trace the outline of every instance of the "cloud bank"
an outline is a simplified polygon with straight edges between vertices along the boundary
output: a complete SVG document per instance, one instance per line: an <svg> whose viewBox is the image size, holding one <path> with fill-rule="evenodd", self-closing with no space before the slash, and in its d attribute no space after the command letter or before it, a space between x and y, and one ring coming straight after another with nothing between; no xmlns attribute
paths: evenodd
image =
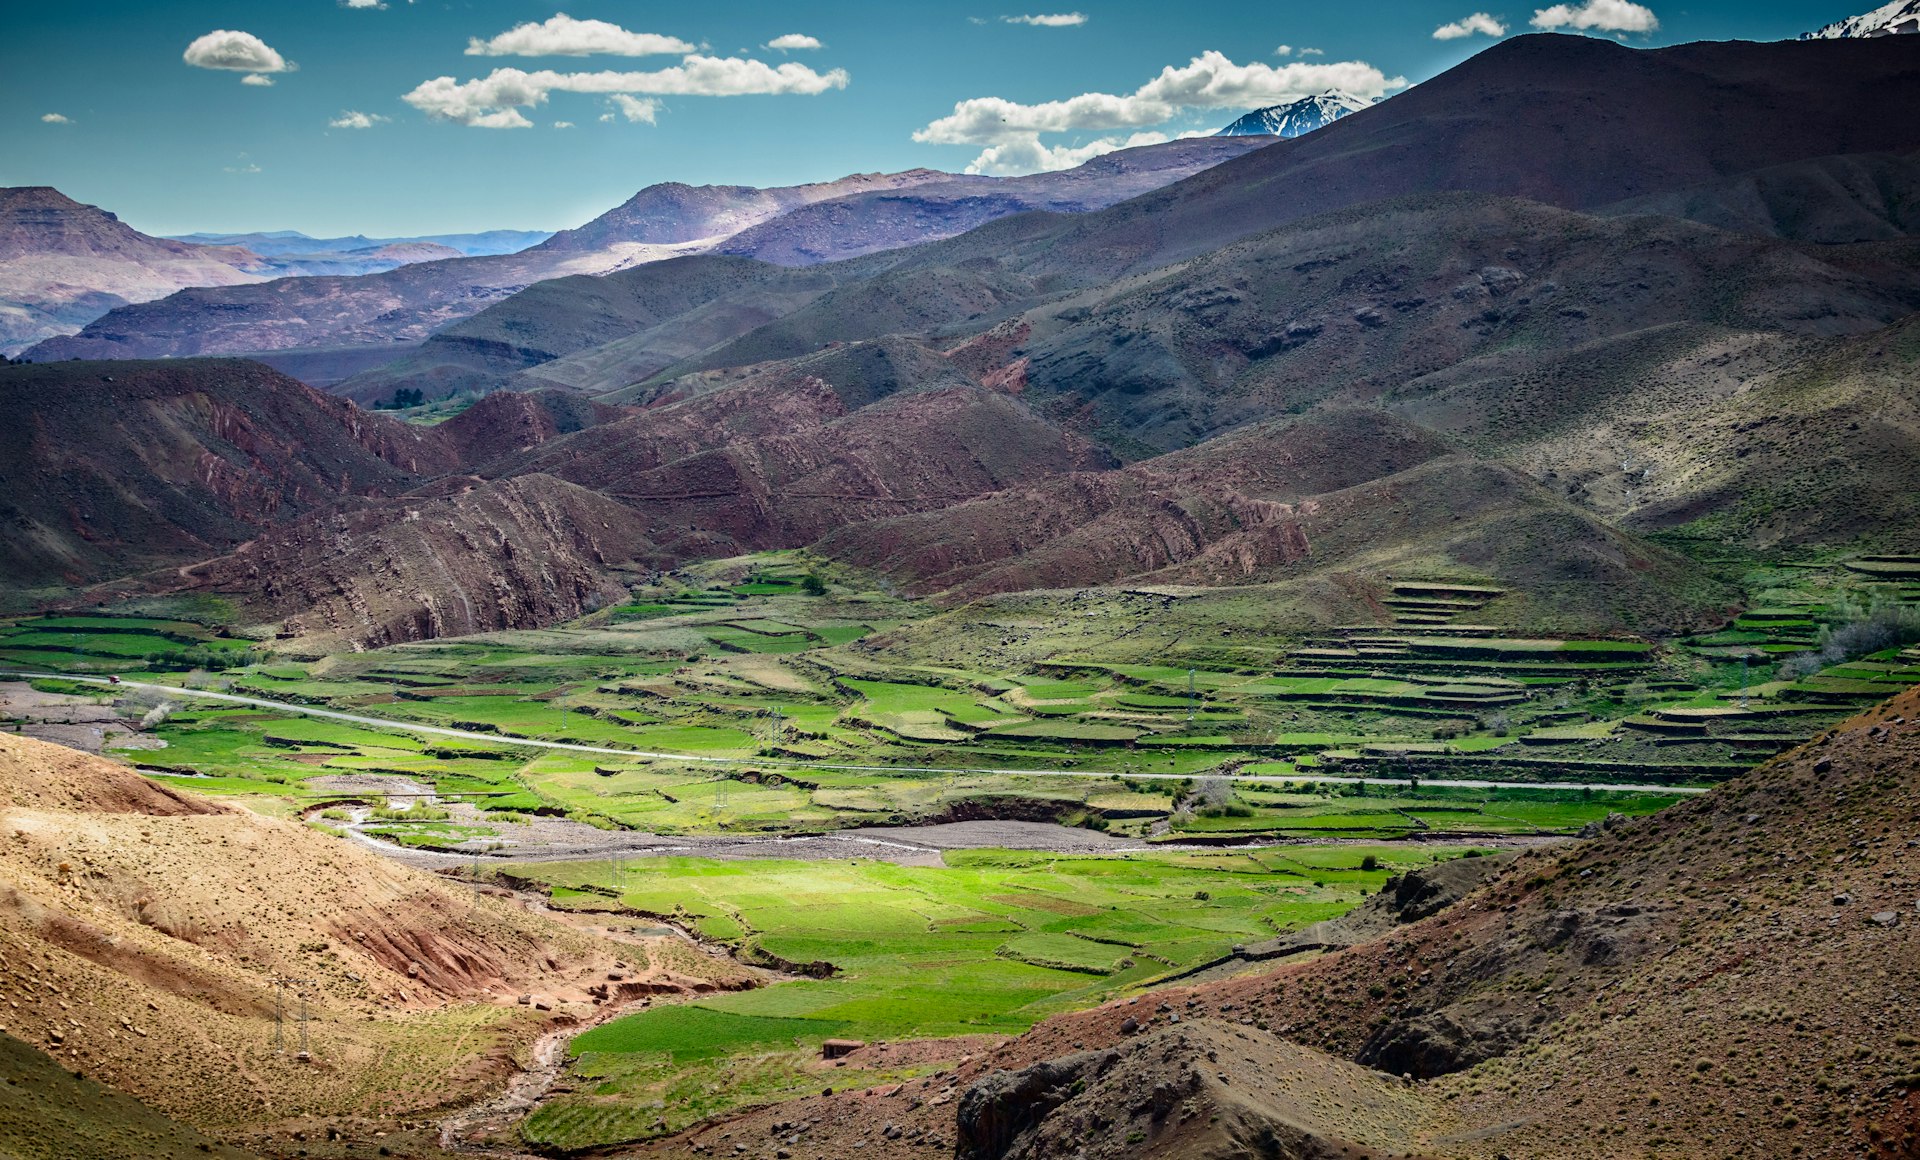
<svg viewBox="0 0 1920 1160"><path fill-rule="evenodd" d="M1076 11L1070 13L1003 16L1002 22L1039 27L1070 27L1086 24L1089 18L1084 14Z"/></svg>
<svg viewBox="0 0 1920 1160"><path fill-rule="evenodd" d="M1040 134L1085 131L1140 130L1162 125L1188 110L1247 109L1289 102L1336 88L1369 99L1406 85L1404 77L1389 77L1367 62L1293 62L1275 66L1257 62L1242 65L1215 51L1208 51L1183 66L1169 66L1130 94L1087 93L1062 100L1025 104L996 97L971 98L957 102L952 113L915 132L912 139L920 143L981 145L987 147L968 167L968 173L1017 173L1057 167L1053 162L1076 156L1092 145L1065 149L1043 145ZM1144 141L1110 138L1095 143L1101 152Z"/></svg>
<svg viewBox="0 0 1920 1160"><path fill-rule="evenodd" d="M1562 3L1536 11L1531 21L1533 27L1544 30L1553 30L1566 28L1612 32L1650 33L1661 27L1655 14L1650 8L1628 0L1587 0L1578 6Z"/></svg>
<svg viewBox="0 0 1920 1160"><path fill-rule="evenodd" d="M447 75L423 82L402 98L409 104L435 118L480 128L526 128L533 124L518 110L544 104L554 91L595 94L719 96L799 94L812 95L846 87L850 78L843 68L821 73L793 61L776 65L753 59L696 55L689 55L678 65L651 71L563 73L550 70L529 72L514 68L499 68L483 78L461 82Z"/></svg>
<svg viewBox="0 0 1920 1160"><path fill-rule="evenodd" d="M1434 40L1451 40L1464 38L1478 34L1497 38L1505 35L1508 27L1485 12L1475 12L1463 18L1437 27L1432 34Z"/></svg>
<svg viewBox="0 0 1920 1160"><path fill-rule="evenodd" d="M471 37L464 54L472 56L520 56L525 57L610 55L634 57L653 55L681 55L697 52L697 46L674 37L650 33L633 32L611 23L598 20L578 20L564 14L557 14L544 22L520 24L487 40Z"/></svg>

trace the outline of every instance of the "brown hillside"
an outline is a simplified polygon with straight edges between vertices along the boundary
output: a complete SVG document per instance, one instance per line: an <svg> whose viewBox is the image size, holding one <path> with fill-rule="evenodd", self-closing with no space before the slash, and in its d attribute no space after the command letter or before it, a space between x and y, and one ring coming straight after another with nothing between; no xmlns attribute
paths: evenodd
<svg viewBox="0 0 1920 1160"><path fill-rule="evenodd" d="M1380 574L1435 569L1489 577L1519 594L1507 615L1563 631L1661 627L1680 631L1729 598L1685 560L1610 527L1523 475L1499 464L1454 454L1438 436L1380 412L1326 411L1299 421L1255 428L1104 474L1075 474L1007 490L934 513L855 524L822 538L820 551L886 572L911 588L953 601L1024 590L1121 583L1214 586L1318 580L1331 571Z"/></svg>
<svg viewBox="0 0 1920 1160"><path fill-rule="evenodd" d="M506 1054L538 1032L543 1016L513 1001L518 993L539 992L589 1011L584 987L623 959L634 963L633 976L671 988L740 977L669 940L616 944L582 934L550 918L421 872L303 826L238 811L204 810L179 816L10 805L0 809L0 1029L167 1115L227 1139L301 1117L407 1117L481 1094L510 1068ZM100 758L49 755L45 743L0 735L0 776L14 797L54 803L72 791L117 794L130 773ZM272 1050L275 976L309 979L312 1063Z"/></svg>
<svg viewBox="0 0 1920 1160"><path fill-rule="evenodd" d="M433 433L464 466L474 469L503 457L527 453L553 439L614 420L624 413L618 408L599 404L578 396L550 390L499 392L483 397L471 407L434 428Z"/></svg>
<svg viewBox="0 0 1920 1160"><path fill-rule="evenodd" d="M1027 358L1026 389L1039 405L1076 406L1100 435L1169 451L1247 421L1329 401L1370 405L1385 392L1416 398L1430 376L1517 377L1607 339L1683 322L1802 335L1856 334L1880 328L1920 308L1913 242L1830 249L1737 235L1663 217L1601 218L1508 199L1454 194L1387 202L1306 221L1223 248L1148 282L1123 282L1027 314L1033 336L1010 353ZM1577 393L1552 402L1563 413L1585 401ZM1480 414L1499 414L1499 400L1488 399Z"/></svg>
<svg viewBox="0 0 1920 1160"><path fill-rule="evenodd" d="M19 365L0 369L0 517L10 529L0 549L0 584L17 588L86 583L155 567L172 566L233 548L279 520L408 489L423 475L451 467L451 458L428 432L385 417L369 415L256 363L235 360Z"/></svg>
<svg viewBox="0 0 1920 1160"><path fill-rule="evenodd" d="M22 738L0 736L0 754L0 808L177 817L234 813L230 807L147 778L125 766L52 744L25 744Z"/></svg>
<svg viewBox="0 0 1920 1160"><path fill-rule="evenodd" d="M159 1114L134 1099L66 1069L40 1051L8 1035L0 1034L0 1155L16 1160L197 1160L210 1155L225 1160L242 1160L244 1155Z"/></svg>
<svg viewBox="0 0 1920 1160"><path fill-rule="evenodd" d="M1685 218L1731 231L1831 244L1891 239L1920 232L1920 155L1866 154L1815 158L1761 169L1703 186L1636 198L1605 208L1607 214L1657 214Z"/></svg>
<svg viewBox="0 0 1920 1160"><path fill-rule="evenodd" d="M435 494L393 500L376 506L288 523L228 555L185 570L182 576L196 588L231 594L264 618L282 620L282 633L307 638L310 646L369 645L549 624L578 617L625 594L619 578L647 558L650 544L642 518L618 502L550 476L533 474L487 484L475 479L442 481Z"/></svg>
<svg viewBox="0 0 1920 1160"><path fill-rule="evenodd" d="M1000 488L1067 472L1107 466L1113 462L1103 450L1042 419L1016 399L968 385L897 395L812 427L732 442L630 477L600 481L600 485L646 514L662 543L677 555L725 555L736 549L800 546L845 525L901 512L934 511ZM682 545L671 538L682 528L697 541ZM575 477L592 468L576 463L567 468Z"/></svg>
<svg viewBox="0 0 1920 1160"><path fill-rule="evenodd" d="M829 1151L865 1141L864 1155L911 1157L929 1137L975 1160L1083 1149L1086 1155L1163 1154L1187 1157L1380 1155L1525 1160L1625 1157L1920 1156L1920 1031L1912 1000L1920 979L1920 693L1908 693L1728 785L1649 818L1613 823L1591 838L1525 854L1452 907L1357 946L1248 977L1175 989L1051 1020L955 1073L907 1085L896 1097L850 1094L785 1105L724 1125L731 1139L753 1139L770 1119L811 1123L808 1145ZM717 1142L711 1133L654 1149L672 1155ZM891 1119L899 1128L890 1140L872 1128Z"/></svg>

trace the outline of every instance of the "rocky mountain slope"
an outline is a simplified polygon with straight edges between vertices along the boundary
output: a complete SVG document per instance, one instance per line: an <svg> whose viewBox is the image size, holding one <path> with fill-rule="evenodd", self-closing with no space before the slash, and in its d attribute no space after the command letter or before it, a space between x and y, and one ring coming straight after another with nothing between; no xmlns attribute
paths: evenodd
<svg viewBox="0 0 1920 1160"><path fill-rule="evenodd" d="M1216 135L1221 137L1250 136L1297 137L1321 128L1350 113L1360 111L1375 103L1335 89L1331 89L1324 93L1284 104L1257 109L1234 120Z"/></svg>
<svg viewBox="0 0 1920 1160"><path fill-rule="evenodd" d="M239 246L199 244L145 236L99 208L78 203L49 187L0 188L0 356L14 356L43 339L72 333L114 307L164 296L189 285L228 286L258 281L270 275L270 265L258 255Z"/></svg>
<svg viewBox="0 0 1920 1160"><path fill-rule="evenodd" d="M770 189L658 184L577 229L565 230L520 253L424 263L358 278L290 278L243 290L200 290L120 312L92 329L34 351L34 360L252 353L326 347L380 347L411 343L541 280L581 274L600 274L678 255L707 252L757 226L766 228L724 248L793 264L804 264L948 236L994 218L1038 208L1067 212L1096 208L1154 189L1256 146L1257 142L1175 142L1100 159L1071 172L1014 179L962 178L929 170L855 175L832 182ZM788 227L771 224L797 214Z"/></svg>
<svg viewBox="0 0 1920 1160"><path fill-rule="evenodd" d="M1079 288L1099 288L1109 297L1139 278L1283 225L1346 207L1370 216L1373 203L1401 194L1470 189L1574 209L1608 207L1632 198L1694 190L1759 170L1833 156L1836 151L1909 153L1920 144L1920 131L1901 121L1848 119L1847 108L1920 98L1913 46L1891 40L1769 44L1694 44L1648 52L1575 36L1526 36L1498 44L1438 78L1305 137L1273 144L1108 209L1073 216L1016 215L949 239L849 262L842 285L788 315L666 370L666 374L796 356L828 342L868 339L890 331L954 333L983 327ZM1782 215L1807 222L1810 240L1836 236L1810 223L1817 218L1856 220L1874 204L1901 205L1899 177L1884 192L1833 181L1803 183L1802 210ZM650 362L635 366L635 380L658 367Z"/></svg>
<svg viewBox="0 0 1920 1160"><path fill-rule="evenodd" d="M1707 185L1627 200L1600 211L1609 214L1656 214L1684 218L1734 232L1830 244L1841 244L1910 236L1920 230L1920 154L1871 154L1822 157L1760 169Z"/></svg>
<svg viewBox="0 0 1920 1160"><path fill-rule="evenodd" d="M814 203L740 232L721 245L717 252L747 256L784 265L802 265L839 260L953 236L998 218L1031 211L1082 213L1110 206L1269 144L1264 140L1195 138L1114 151L1071 169L1004 178L946 175L905 190L867 192Z"/></svg>
<svg viewBox="0 0 1920 1160"><path fill-rule="evenodd" d="M483 392L506 385L515 373L585 350L618 343L619 386L648 377L659 370L797 309L838 284L844 271L793 270L735 257L697 255L640 265L600 277L580 276L543 281L465 320L443 328L413 353L335 385L335 392L364 403L382 402L403 386L433 398L463 390ZM568 383L568 376L543 374L544 386Z"/></svg>
<svg viewBox="0 0 1920 1160"><path fill-rule="evenodd" d="M1056 1017L955 1071L890 1088L815 1097L738 1117L631 1153L674 1156L792 1135L809 1149L903 1159L935 1148L974 1160L1020 1160L1047 1155L1415 1156L1441 1160L1647 1156L1913 1155L1920 1135L1920 1046L1909 1000L1920 983L1919 695L1910 693L1735 781L1650 818L1611 822L1580 842L1524 853L1436 912L1383 893L1373 936L1346 949Z"/></svg>
<svg viewBox="0 0 1920 1160"><path fill-rule="evenodd" d="M81 584L187 563L231 548L281 520L400 491L455 464L454 457L426 432L318 392L254 362L173 362L22 365L0 368L0 406L9 420L0 427L0 514L10 532L0 547L0 578L16 590Z"/></svg>
<svg viewBox="0 0 1920 1160"><path fill-rule="evenodd" d="M113 762L7 734L0 739L0 826L9 836L0 859L0 983L7 1034L181 1122L236 1144L284 1129L367 1138L434 1107L485 1091L513 1069L509 1054L543 1030L548 1017L513 1000L531 990L572 1011L591 1010L584 987L624 960L630 980L666 991L740 983L739 970L687 951L675 940L607 941L495 896L406 867L308 828L158 787ZM298 1029L289 1022L285 1054L273 1050L277 976L304 980L311 1062L297 1058ZM293 865L311 873L269 873Z"/></svg>
<svg viewBox="0 0 1920 1160"><path fill-rule="evenodd" d="M211 1155L222 1160L243 1160L244 1154L157 1113L139 1101L64 1068L42 1051L0 1032L0 1150L16 1160L191 1160Z"/></svg>

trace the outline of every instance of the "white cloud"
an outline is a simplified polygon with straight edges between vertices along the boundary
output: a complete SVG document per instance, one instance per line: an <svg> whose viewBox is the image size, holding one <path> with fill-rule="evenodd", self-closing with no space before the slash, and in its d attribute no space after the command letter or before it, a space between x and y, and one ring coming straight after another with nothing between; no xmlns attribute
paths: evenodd
<svg viewBox="0 0 1920 1160"><path fill-rule="evenodd" d="M344 129L368 129L377 124L387 122L390 118L380 115L348 110L343 112L337 117L329 121L329 127Z"/></svg>
<svg viewBox="0 0 1920 1160"><path fill-rule="evenodd" d="M569 129L575 127L575 123L570 121L562 120L554 121L552 127L556 129Z"/></svg>
<svg viewBox="0 0 1920 1160"><path fill-rule="evenodd" d="M1479 34L1497 38L1505 35L1507 30L1505 25L1485 12L1475 12L1463 18L1437 27L1431 35L1436 40L1455 40Z"/></svg>
<svg viewBox="0 0 1920 1160"><path fill-rule="evenodd" d="M1281 57L1288 57L1295 51L1291 45L1283 44L1275 48L1273 55Z"/></svg>
<svg viewBox="0 0 1920 1160"><path fill-rule="evenodd" d="M1545 30L1565 28L1614 32L1649 33L1659 29L1659 21L1651 9L1630 0L1586 0L1577 6L1563 3L1536 11L1531 21L1533 27Z"/></svg>
<svg viewBox="0 0 1920 1160"><path fill-rule="evenodd" d="M1325 56L1325 50L1317 47L1305 47L1297 50L1298 55L1303 57L1310 56Z"/></svg>
<svg viewBox="0 0 1920 1160"><path fill-rule="evenodd" d="M1089 18L1084 14L1076 11L1071 13L1006 16L1001 17L1003 22L1039 27L1070 27L1085 24Z"/></svg>
<svg viewBox="0 0 1920 1160"><path fill-rule="evenodd" d="M518 110L544 104L552 91L606 95L619 94L714 96L761 95L813 95L847 86L850 77L842 68L820 73L793 61L775 66L759 60L689 55L678 65L653 71L568 73L500 68L482 78L462 82L446 75L426 81L404 96L405 102L435 117L475 127L520 128L532 125Z"/></svg>
<svg viewBox="0 0 1920 1160"><path fill-rule="evenodd" d="M1076 146L1049 147L1040 141L1037 135L1028 135L1004 144L986 147L965 169L966 173L994 175L1021 174L1070 168L1115 150L1162 143L1170 139L1162 132L1138 132L1124 139L1107 137Z"/></svg>
<svg viewBox="0 0 1920 1160"><path fill-rule="evenodd" d="M246 155L242 154L241 159L245 164L224 167L224 171L231 174L256 174L262 172L261 168L255 163L246 160Z"/></svg>
<svg viewBox="0 0 1920 1160"><path fill-rule="evenodd" d="M1252 108L1288 102L1336 88L1364 97L1376 97L1406 85L1404 77L1389 78L1372 65L1358 61L1318 63L1293 62L1274 67L1263 63L1237 64L1219 52L1209 51L1180 67L1171 66L1130 94L1087 93L1060 101L1023 104L996 97L973 98L957 102L952 113L915 132L912 139L920 143L981 145L986 147L968 167L969 172L1012 173L1062 167L1130 143L1109 138L1076 147L1049 147L1040 140L1040 134L1080 131L1137 130L1162 125L1182 113L1195 109Z"/></svg>
<svg viewBox="0 0 1920 1160"><path fill-rule="evenodd" d="M647 98L638 98L624 94L615 93L609 97L609 101L624 117L628 123L638 123L655 124L661 104L658 100Z"/></svg>
<svg viewBox="0 0 1920 1160"><path fill-rule="evenodd" d="M913 133L915 142L987 146L968 169L980 172L1027 172L1079 161L1129 143L1111 139L1072 148L1044 146L1040 134L1080 131L1138 130L1161 125L1189 110L1262 107L1296 100L1336 88L1368 99L1407 85L1404 77L1389 78L1371 64L1358 61L1318 63L1293 62L1274 67L1263 63L1237 64L1219 52L1209 51L1180 67L1171 66L1130 94L1087 93L1060 101L1024 104L996 97L973 98L957 102L952 113Z"/></svg>
<svg viewBox="0 0 1920 1160"><path fill-rule="evenodd" d="M471 38L465 53L474 56L576 56L599 55L633 56L689 54L697 51L697 46L674 37L650 33L637 33L608 22L597 20L577 20L564 14L557 14L543 23L523 23L488 40Z"/></svg>
<svg viewBox="0 0 1920 1160"><path fill-rule="evenodd" d="M72 123L71 118L59 113L46 113L41 116L40 120L45 123L50 124L68 124Z"/></svg>
<svg viewBox="0 0 1920 1160"><path fill-rule="evenodd" d="M809 35L797 33L791 33L778 36L769 41L764 47L780 51L815 50L823 47L822 42L817 38Z"/></svg>
<svg viewBox="0 0 1920 1160"><path fill-rule="evenodd" d="M215 30L194 40L183 53L184 62L193 67L248 73L241 83L265 87L274 84L269 74L292 71L296 67L254 34L235 30Z"/></svg>
<svg viewBox="0 0 1920 1160"><path fill-rule="evenodd" d="M339 0L342 6L351 9L365 9L384 10L388 5L381 0Z"/></svg>

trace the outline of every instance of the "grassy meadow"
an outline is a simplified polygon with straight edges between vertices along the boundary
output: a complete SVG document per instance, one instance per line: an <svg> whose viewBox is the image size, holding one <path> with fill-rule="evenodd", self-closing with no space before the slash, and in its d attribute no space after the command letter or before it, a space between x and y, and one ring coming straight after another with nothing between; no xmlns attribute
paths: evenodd
<svg viewBox="0 0 1920 1160"><path fill-rule="evenodd" d="M1019 1032L1052 1012L1090 1004L1218 957L1236 944L1259 942L1346 911L1395 872L1467 852L1466 846L1302 845L1221 853L1159 852L1119 857L992 851L949 852L946 867L910 867L877 862L728 862L681 859L539 865L526 871L558 888L562 905L623 908L672 919L754 961L833 965L832 977L802 979L628 1015L583 1034L572 1044L578 1091L543 1105L524 1129L535 1144L571 1150L675 1129L739 1104L796 1095L830 1084L881 1082L868 1072L842 1073L818 1061L819 1042L829 1037L877 1041Z"/></svg>

